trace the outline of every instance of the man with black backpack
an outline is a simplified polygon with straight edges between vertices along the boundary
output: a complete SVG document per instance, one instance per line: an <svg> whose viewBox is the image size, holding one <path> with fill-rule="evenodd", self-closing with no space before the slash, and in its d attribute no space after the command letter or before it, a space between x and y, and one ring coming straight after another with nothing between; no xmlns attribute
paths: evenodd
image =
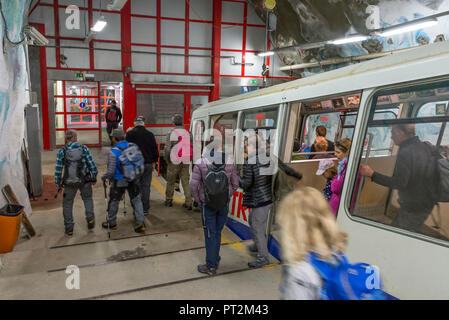
<svg viewBox="0 0 449 320"><path fill-rule="evenodd" d="M134 228L135 232L140 233L144 232L146 228L144 221L144 214L138 182L144 171L144 158L137 145L130 143L125 140L125 136L123 130L119 129L114 129L112 133L112 138L114 146L109 153L107 172L102 178L104 184L108 179L111 183L108 207L108 220L101 225L106 229L117 230L117 214L120 202L126 189L133 207L136 221Z"/></svg>
<svg viewBox="0 0 449 320"><path fill-rule="evenodd" d="M111 146L113 145L112 138L111 134L112 134L113 129L117 129L119 124L122 119L122 114L120 108L117 107L115 99L111 101L111 105L107 110L105 116L105 118L107 126L107 132L111 142Z"/></svg>
<svg viewBox="0 0 449 320"><path fill-rule="evenodd" d="M159 157L158 147L153 133L145 128L145 120L143 116L138 116L134 121L134 128L126 133L126 141L134 143L139 147L143 155L145 163L145 168L144 172L139 180L139 187L141 191L142 202L145 215L148 214L150 207L150 195L152 176L152 172Z"/></svg>
<svg viewBox="0 0 449 320"><path fill-rule="evenodd" d="M219 255L221 240L221 232L226 222L228 213L229 201L238 187L238 174L231 158L227 157L218 146L214 149L206 147L205 154L195 163L190 184L190 189L196 202L198 202L201 209L205 237L206 251L206 264L198 265L198 272L210 275L216 274L220 259Z"/></svg>
<svg viewBox="0 0 449 320"><path fill-rule="evenodd" d="M98 172L88 147L77 142L77 133L73 130L68 130L65 134L65 139L66 145L58 151L55 172L55 183L59 190L64 189L63 198L63 215L66 235L72 236L74 227L73 214L73 202L78 190L79 190L84 203L86 218L89 231L95 227L94 206L92 196L92 187L96 182L96 177Z"/></svg>

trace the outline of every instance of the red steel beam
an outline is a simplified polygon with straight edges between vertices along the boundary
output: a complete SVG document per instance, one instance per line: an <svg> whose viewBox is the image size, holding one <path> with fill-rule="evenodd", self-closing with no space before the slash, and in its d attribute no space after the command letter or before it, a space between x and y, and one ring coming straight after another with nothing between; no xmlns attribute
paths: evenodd
<svg viewBox="0 0 449 320"><path fill-rule="evenodd" d="M189 52L189 29L190 9L190 5L188 0L186 0L185 3L185 52L184 71L187 75L189 72L189 56L188 58Z"/></svg>
<svg viewBox="0 0 449 320"><path fill-rule="evenodd" d="M88 19L89 31L93 26L93 7L92 0L88 0ZM90 47L89 53L90 65L90 69L95 69L94 54L94 44L92 40L90 40L89 43L89 49Z"/></svg>
<svg viewBox="0 0 449 320"><path fill-rule="evenodd" d="M219 58L221 51L221 31L222 9L222 0L213 0L213 19L212 42L212 55L214 56L212 59L212 79L215 86L212 88L210 97L209 98L210 101L219 100L220 80L220 58Z"/></svg>
<svg viewBox="0 0 449 320"><path fill-rule="evenodd" d="M60 37L59 10L59 0L54 0L54 5L53 9L54 9L55 37L55 42L56 48L55 52L56 56L56 66L57 68L61 68L60 59Z"/></svg>
<svg viewBox="0 0 449 320"><path fill-rule="evenodd" d="M131 74L126 74L126 67L132 67L131 42L131 1L128 1L121 11L121 48L122 52L121 56L122 60L122 70L124 78L123 89L123 97L124 105L122 106L123 114L123 121L124 131L133 126L134 119L136 116L136 93L131 83Z"/></svg>
<svg viewBox="0 0 449 320"><path fill-rule="evenodd" d="M161 57L160 52L161 54L161 0L157 0L157 50L156 48L157 54L157 72L160 73L161 71Z"/></svg>
<svg viewBox="0 0 449 320"><path fill-rule="evenodd" d="M242 56L241 75L244 76L245 76L245 72L246 52L246 47L247 27L247 19L248 9L248 5L245 1L244 6L243 25L242 45Z"/></svg>

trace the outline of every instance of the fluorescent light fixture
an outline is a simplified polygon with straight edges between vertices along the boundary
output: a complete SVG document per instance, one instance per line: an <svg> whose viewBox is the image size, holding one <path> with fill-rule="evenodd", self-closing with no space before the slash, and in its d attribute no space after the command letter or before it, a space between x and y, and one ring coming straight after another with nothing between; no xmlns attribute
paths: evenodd
<svg viewBox="0 0 449 320"><path fill-rule="evenodd" d="M99 32L102 31L107 24L106 19L105 21L104 16L101 16L100 18L91 29L91 30L95 32Z"/></svg>
<svg viewBox="0 0 449 320"><path fill-rule="evenodd" d="M329 41L330 44L338 45L343 44L349 43L358 42L368 39L368 36L360 35L353 35L355 36L350 36L345 38L333 40Z"/></svg>
<svg viewBox="0 0 449 320"><path fill-rule="evenodd" d="M261 57L270 56L274 55L274 52L272 51L269 51L265 52L259 52L257 55Z"/></svg>
<svg viewBox="0 0 449 320"><path fill-rule="evenodd" d="M437 19L431 19L433 20L428 20L420 22L414 23L408 25L389 28L387 30L377 33L379 36L386 37L399 34L408 32L424 28L427 28L435 25L439 23Z"/></svg>

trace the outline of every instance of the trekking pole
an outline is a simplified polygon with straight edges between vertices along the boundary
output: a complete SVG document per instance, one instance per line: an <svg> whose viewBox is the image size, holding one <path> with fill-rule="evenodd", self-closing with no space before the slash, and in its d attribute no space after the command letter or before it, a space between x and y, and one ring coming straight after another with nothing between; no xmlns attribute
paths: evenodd
<svg viewBox="0 0 449 320"><path fill-rule="evenodd" d="M56 199L61 191L62 191L62 187L59 187L55 195L54 194L54 199Z"/></svg>
<svg viewBox="0 0 449 320"><path fill-rule="evenodd" d="M127 212L126 209L126 193L123 194L124 209L124 215L125 217Z"/></svg>
<svg viewBox="0 0 449 320"><path fill-rule="evenodd" d="M104 180L103 183L105 199L106 209L106 219L108 234L108 235L109 240L111 235L110 232L110 228L108 216L108 208L109 206L107 196L107 189L106 180Z"/></svg>

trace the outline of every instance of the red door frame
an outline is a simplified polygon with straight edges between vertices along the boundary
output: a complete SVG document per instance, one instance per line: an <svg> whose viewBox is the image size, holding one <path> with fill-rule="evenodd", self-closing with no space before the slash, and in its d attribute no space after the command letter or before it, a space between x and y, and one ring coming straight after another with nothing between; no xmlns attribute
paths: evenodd
<svg viewBox="0 0 449 320"><path fill-rule="evenodd" d="M97 83L97 95L89 95L91 96L83 95L74 95L76 96L66 94L66 81L62 81L63 85L63 95L54 95L55 99L58 98L62 98L64 102L64 107L63 112L55 112L55 116L60 115L64 115L64 128L55 128L55 132L61 131L65 132L70 129L78 131L98 131L98 144L84 144L90 147L101 147L102 142L101 135L102 128L100 98L100 81L91 81ZM76 98L85 99L83 98L97 99L98 103L98 112L75 112L67 111L67 100L72 98ZM67 123L67 116L74 115L86 116L90 115L95 118L96 115L98 118L98 127L91 128L75 127L68 128ZM57 145L58 148L62 145Z"/></svg>

